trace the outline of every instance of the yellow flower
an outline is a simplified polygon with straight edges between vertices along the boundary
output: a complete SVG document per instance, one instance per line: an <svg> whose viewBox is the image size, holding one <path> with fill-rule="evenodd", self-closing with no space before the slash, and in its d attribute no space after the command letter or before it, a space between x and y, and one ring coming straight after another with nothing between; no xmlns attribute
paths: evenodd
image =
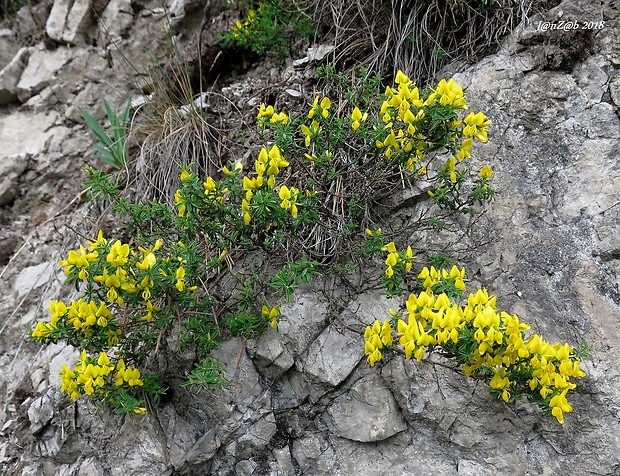
<svg viewBox="0 0 620 476"><path fill-rule="evenodd" d="M104 246L107 244L107 240L103 237L103 233L101 229L100 231L99 229L96 241L93 242L89 241L88 250L91 251L100 246Z"/></svg>
<svg viewBox="0 0 620 476"><path fill-rule="evenodd" d="M462 121L467 125L463 129L463 135L468 136L475 137L482 142L487 142L488 138L486 129L491 123L481 111L475 114L472 112Z"/></svg>
<svg viewBox="0 0 620 476"><path fill-rule="evenodd" d="M115 267L119 267L123 266L127 263L128 259L129 251L129 244L124 244L118 239L111 247L109 252L106 258L106 261Z"/></svg>
<svg viewBox="0 0 620 476"><path fill-rule="evenodd" d="M186 170L182 170L179 179L181 182L186 182L191 176L191 174Z"/></svg>
<svg viewBox="0 0 620 476"><path fill-rule="evenodd" d="M185 270L182 266L177 269L177 270L175 274L176 280L177 280L175 286L179 292L182 292L185 288L184 278L185 276Z"/></svg>
<svg viewBox="0 0 620 476"><path fill-rule="evenodd" d="M491 168L488 165L484 165L480 171L480 175L483 179L487 179L491 177L492 173L492 172Z"/></svg>
<svg viewBox="0 0 620 476"><path fill-rule="evenodd" d="M206 181L202 184L205 190L205 195L210 195L211 192L215 191L216 188L216 184L212 177L208 176Z"/></svg>
<svg viewBox="0 0 620 476"><path fill-rule="evenodd" d="M572 412L572 406L568 402L566 398L566 394L569 389L565 389L559 394L551 398L549 405L550 405L552 415L555 416L559 423L564 424L564 419L563 412Z"/></svg>
<svg viewBox="0 0 620 476"><path fill-rule="evenodd" d="M231 173L239 173L243 170L242 162L238 161L234 163L232 167L233 171L231 172L226 166L222 168L222 172L226 175L229 176L233 174Z"/></svg>
<svg viewBox="0 0 620 476"><path fill-rule="evenodd" d="M321 113L324 118L327 118L329 115L329 109L331 106L331 102L329 98L328 97L324 97L321 102L320 105L322 110Z"/></svg>

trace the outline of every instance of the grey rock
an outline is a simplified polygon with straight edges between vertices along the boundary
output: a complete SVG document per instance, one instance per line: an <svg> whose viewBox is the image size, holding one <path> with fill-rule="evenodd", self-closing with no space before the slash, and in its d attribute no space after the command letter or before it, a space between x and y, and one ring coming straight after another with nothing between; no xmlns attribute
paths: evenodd
<svg viewBox="0 0 620 476"><path fill-rule="evenodd" d="M291 368L276 382L273 388L273 405L275 409L288 409L296 407L300 405L307 399L310 394L310 385L303 374Z"/></svg>
<svg viewBox="0 0 620 476"><path fill-rule="evenodd" d="M312 294L294 294L290 302L285 303L280 306L281 312L284 318L279 324L279 334L286 343L287 347L292 350L293 355L300 355L308 346L320 333L325 325L328 310L327 303L321 299L318 295Z"/></svg>
<svg viewBox="0 0 620 476"><path fill-rule="evenodd" d="M407 425L397 406L396 401L379 376L375 374L371 374L356 382L349 391L336 398L326 411L326 423L336 435L351 440L365 442L372 442L384 440L406 429Z"/></svg>
<svg viewBox="0 0 620 476"><path fill-rule="evenodd" d="M249 476L253 475L258 466L257 463L250 460L242 460L235 465L235 475L240 476Z"/></svg>
<svg viewBox="0 0 620 476"><path fill-rule="evenodd" d="M62 40L67 43L73 45L82 44L88 41L87 35L89 27L92 25L92 12L90 0L74 0L66 18L64 29L62 33Z"/></svg>
<svg viewBox="0 0 620 476"><path fill-rule="evenodd" d="M57 72L66 64L71 60L72 54L70 49L60 46L56 50L50 51L43 49L38 49L33 52L28 59L28 63L21 76L20 80L17 85L17 94L20 101L25 102L31 97L38 93L48 86Z"/></svg>
<svg viewBox="0 0 620 476"><path fill-rule="evenodd" d="M31 156L40 154L45 150L46 144L52 135L51 127L55 122L58 116L55 112L37 113L26 110L10 110L12 114L4 116L0 115L0 142L3 146L0 152L0 173L14 173L18 176L24 171Z"/></svg>
<svg viewBox="0 0 620 476"><path fill-rule="evenodd" d="M177 27L187 15L193 12L201 3L197 0L172 0L169 9L170 19L170 23L173 28Z"/></svg>
<svg viewBox="0 0 620 476"><path fill-rule="evenodd" d="M0 105L9 103L17 100L17 85L26 66L30 53L31 49L27 47L24 47L19 50L8 64L1 69L0 74Z"/></svg>
<svg viewBox="0 0 620 476"><path fill-rule="evenodd" d="M333 450L326 439L320 435L314 434L310 434L301 438L294 440L292 450L292 456L301 469L303 473L309 472L312 474L320 474L321 469L333 468L333 463L329 464L325 464L325 459L329 459L334 454Z"/></svg>
<svg viewBox="0 0 620 476"><path fill-rule="evenodd" d="M360 335L346 329L340 330L331 325L321 333L309 347L304 362L304 371L310 376L321 382L336 386L342 382L352 371L364 356L363 347L360 343Z"/></svg>
<svg viewBox="0 0 620 476"><path fill-rule="evenodd" d="M277 465L276 470L276 474L284 476L291 476L295 475L295 470L292 459L291 453L289 447L285 447L283 448L277 448L272 451Z"/></svg>
<svg viewBox="0 0 620 476"><path fill-rule="evenodd" d="M620 74L616 73L610 81L609 88L611 98L613 102L616 107L620 107Z"/></svg>
<svg viewBox="0 0 620 476"><path fill-rule="evenodd" d="M584 92L590 104L595 104L600 102L605 90L605 86L609 79L602 67L605 65L605 60L600 56L594 56L589 58L575 69L575 75L578 85Z"/></svg>
<svg viewBox="0 0 620 476"><path fill-rule="evenodd" d="M14 56L20 48L16 38L13 30L6 28L0 28L0 70L6 66L13 58Z"/></svg>
<svg viewBox="0 0 620 476"><path fill-rule="evenodd" d="M255 355L254 357L259 368L261 368L263 374L272 379L276 380L294 364L293 358L283 345L279 333L269 330L261 335L257 341Z"/></svg>
<svg viewBox="0 0 620 476"><path fill-rule="evenodd" d="M54 0L53 5L46 23L46 34L52 39L58 41L62 41L63 34L65 29L66 20L74 0Z"/></svg>
<svg viewBox="0 0 620 476"><path fill-rule="evenodd" d="M44 427L48 425L54 416L59 399L59 395L56 389L50 389L47 393L33 401L28 410L28 418L30 422L30 431L33 435L39 433Z"/></svg>
<svg viewBox="0 0 620 476"><path fill-rule="evenodd" d="M16 185L13 180L9 177L5 177L0 180L0 206L8 205L15 197L17 193Z"/></svg>
<svg viewBox="0 0 620 476"><path fill-rule="evenodd" d="M58 272L57 263L53 261L49 261L25 268L18 274L13 284L13 289L20 297L44 285Z"/></svg>
<svg viewBox="0 0 620 476"><path fill-rule="evenodd" d="M100 38L109 38L115 41L119 41L133 23L134 19L134 14L130 0L111 0L101 15L100 24Z"/></svg>
<svg viewBox="0 0 620 476"><path fill-rule="evenodd" d="M215 454L221 445L221 442L214 429L208 431L200 437L193 447L187 452L184 458L184 462L191 467L197 467L202 466L210 460Z"/></svg>

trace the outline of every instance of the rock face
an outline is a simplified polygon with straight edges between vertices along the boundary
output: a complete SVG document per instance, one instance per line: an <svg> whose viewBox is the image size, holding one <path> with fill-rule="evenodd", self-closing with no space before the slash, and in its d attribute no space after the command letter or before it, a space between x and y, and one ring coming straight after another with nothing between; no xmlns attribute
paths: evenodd
<svg viewBox="0 0 620 476"><path fill-rule="evenodd" d="M471 238L487 244L460 257L474 286L484 286L497 295L500 307L516 314L550 340L578 345L583 338L593 345L593 359L582 362L587 375L572 396L573 410L562 427L525 401L510 407L491 397L487 387L454 372L440 356L418 362L396 356L370 369L363 356L363 327L399 305L377 295L339 296L336 305L315 287L302 288L280 307L285 319L278 330L246 343L239 339L227 340L216 353L232 382L229 387L196 394L179 385L182 378L170 377L171 400L142 417L125 418L80 399L76 404L58 392L60 367L77 358L75 349L61 344L44 348L23 339L29 325L44 317L50 300L63 296L76 298L76 291L63 286L57 262L77 240L70 230L89 217L92 205L81 204L81 171L92 159L91 137L79 122L76 106L84 106L103 119L102 97L119 107L124 101L107 88L114 78L143 92L144 77L121 68L118 51L108 48L110 37L137 64L144 44L160 45L167 32L158 26L163 14L159 2L94 2L104 26L95 23L85 1L58 0L19 15L15 31L35 31L42 12L48 41L13 49L0 76L0 274L0 474L89 476L102 475L394 475L498 475L619 474L620 462L620 152L620 11L613 1L566 0L545 14L533 16L508 37L498 53L455 75L467 90L470 109L484 111L491 120L490 141L477 149L477 165L490 164L498 198L470 231ZM201 23L199 2L173 1L175 27ZM540 30L541 21L605 22L603 28L576 31ZM301 92L291 68L284 72L273 69L263 83ZM237 85L240 92L253 89L256 79L247 78ZM406 209L410 203L389 203L388 209ZM242 105L247 100L238 95L229 101Z"/></svg>

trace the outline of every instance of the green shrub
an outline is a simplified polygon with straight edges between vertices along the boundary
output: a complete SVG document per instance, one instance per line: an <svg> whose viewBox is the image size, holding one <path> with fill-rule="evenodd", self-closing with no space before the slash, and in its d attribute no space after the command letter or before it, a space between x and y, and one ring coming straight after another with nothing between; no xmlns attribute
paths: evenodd
<svg viewBox="0 0 620 476"><path fill-rule="evenodd" d="M229 335L252 339L271 328L276 329L282 317L277 301L289 298L302 280L308 281L320 273L352 270L352 259L372 259L387 252L385 273L367 286L382 287L388 295L401 294L403 281L412 270L414 255L411 245L398 251L393 241L386 245L384 239L405 228L398 229L373 209L380 196L413 186L419 179L432 185L430 193L443 220L453 213L473 213L473 206L493 199L488 166L473 174L465 167L474 139L486 142L489 122L483 113L471 113L461 120L458 114L467 107L462 89L452 81L441 80L437 86L420 92L403 73L398 72L395 88L388 87L379 98L374 98L369 85L348 97L359 100L364 110L352 105L337 112L330 98L316 96L304 116L288 115L262 103L257 116L266 146L261 147L249 171L239 161L223 168L220 176L200 178L187 167L182 168L172 208L160 202L135 203L124 198L114 177L88 167L89 180L86 184L93 197L112 201L131 237L131 244L102 234L61 260L68 282L84 292L81 298L68 304L60 300L50 303L51 320L38 322L29 335L41 343L64 341L82 350L76 368L63 367L61 390L75 400L85 393L94 401L111 403L117 411L143 413L147 397L156 401L164 391L157 382L161 372L154 357L171 334L179 334L179 346L194 349L198 359L185 384L199 389L227 384L221 365L210 354ZM411 231L430 224L430 217L410 224ZM376 229L377 221L386 231Z"/></svg>

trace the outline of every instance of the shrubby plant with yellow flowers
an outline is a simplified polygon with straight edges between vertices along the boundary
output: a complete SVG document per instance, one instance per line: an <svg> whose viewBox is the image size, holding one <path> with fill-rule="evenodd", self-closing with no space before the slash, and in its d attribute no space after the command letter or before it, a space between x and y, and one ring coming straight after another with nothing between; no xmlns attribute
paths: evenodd
<svg viewBox="0 0 620 476"><path fill-rule="evenodd" d="M564 414L573 411L566 394L577 386L573 381L586 375L580 368L581 358L589 356L587 344L578 349L565 344L551 344L537 334L526 335L529 325L520 321L519 317L497 309L496 297L481 288L470 294L463 304L459 304L465 287L465 269L454 266L449 271L425 267L418 276L420 284L418 292L410 294L405 303L406 311L388 310L391 317L382 323L376 321L365 329L365 353L371 366L382 360L384 354L400 349L408 360L413 357L419 361L432 352L439 352L454 359L456 364L466 376L487 381L493 395L508 403L524 397L535 403L560 423L564 423Z"/></svg>
<svg viewBox="0 0 620 476"><path fill-rule="evenodd" d="M68 280L82 293L80 298L69 303L57 299L50 304L50 319L38 322L29 335L43 344L65 341L79 349L80 359L75 368L63 367L61 390L75 400L84 394L97 402L106 402L122 413L145 413L147 397L156 401L166 391L158 384L161 373L155 358L171 335L179 335L180 345L196 351L196 366L186 374L186 385L199 388L226 384L223 369L211 355L221 339L233 334L251 340L270 328L276 329L282 317L278 300L290 297L302 280L308 281L321 272L334 270L341 262L382 256L385 266L380 283L389 295L399 295L412 270L415 250L385 240L397 232L373 207L384 195L415 185L420 179L431 185L431 195L440 213L471 213L475 205L492 199L489 166L472 173L466 166L474 141L486 142L489 122L482 112L463 113L468 108L462 88L450 80L421 91L399 70L395 85L380 95L371 93L377 78L358 84L343 107L340 99L316 94L302 116L275 110L271 105L261 104L256 117L264 144L254 152L252 163L231 162L215 176L198 177L189 166L182 167L172 207L161 202L135 203L125 199L114 177L88 167L87 186L93 198L111 201L131 239L125 242L99 232L95 238L73 250L61 262ZM392 345L385 323L376 333L381 341L367 337L372 364L380 359L381 351ZM454 270L434 283L436 271L429 271L427 288L452 282L455 292L463 287L463 272ZM436 340L422 345L450 345L430 329L426 334ZM441 328L441 335L453 341L453 328ZM408 346L406 352L419 355L421 347ZM424 220L411 224L410 231L424 225ZM387 232L370 226L378 222Z"/></svg>

